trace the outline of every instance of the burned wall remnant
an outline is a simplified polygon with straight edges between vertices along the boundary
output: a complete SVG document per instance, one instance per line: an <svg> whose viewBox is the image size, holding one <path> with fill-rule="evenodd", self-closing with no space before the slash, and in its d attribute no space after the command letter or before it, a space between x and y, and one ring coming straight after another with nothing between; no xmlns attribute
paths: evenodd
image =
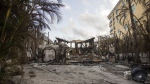
<svg viewBox="0 0 150 84"><path fill-rule="evenodd" d="M69 54L73 54L74 49L75 51L75 53L81 55L89 53L87 52L92 52L94 48L94 40L95 38L94 37L86 40L75 40L69 41L59 38L56 37L57 41L58 39L58 44L62 43L62 42L67 44L70 43L70 47L68 48L72 48L72 45L74 42L75 46L74 44L75 48L73 48L71 53Z"/></svg>

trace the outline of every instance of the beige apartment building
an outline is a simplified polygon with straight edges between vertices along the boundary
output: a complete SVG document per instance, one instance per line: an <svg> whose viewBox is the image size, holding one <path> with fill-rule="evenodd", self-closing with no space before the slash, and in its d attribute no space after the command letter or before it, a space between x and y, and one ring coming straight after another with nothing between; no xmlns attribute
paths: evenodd
<svg viewBox="0 0 150 84"><path fill-rule="evenodd" d="M123 17L122 18L120 21L121 16L120 18L118 15L119 15L121 10L119 9L122 9L124 7L128 7L128 2L125 1L127 0L119 0L118 2L108 16L108 18L110 21L109 25L110 29L110 35L117 35L117 37L121 38L123 37L122 34L119 33L123 33L125 35L127 34L129 27L130 24L131 26L130 22L131 24L130 18L129 9L128 12L124 13ZM145 20L143 16L142 18L143 14L143 11L144 13L145 9L142 4L139 3L137 4L131 0L129 1L131 1L131 5L133 13L138 19L139 17L141 22L142 21L141 23L143 24L144 20ZM150 1L150 0L145 0L146 4L149 5ZM123 19L125 19L125 23L124 25L120 23L124 22L123 21ZM135 23L136 22L136 18L134 18ZM131 32L132 34L132 31Z"/></svg>

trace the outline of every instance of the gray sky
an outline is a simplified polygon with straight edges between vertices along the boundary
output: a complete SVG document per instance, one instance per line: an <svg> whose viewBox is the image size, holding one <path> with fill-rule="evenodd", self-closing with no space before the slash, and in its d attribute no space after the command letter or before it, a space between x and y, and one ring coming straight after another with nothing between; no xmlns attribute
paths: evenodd
<svg viewBox="0 0 150 84"><path fill-rule="evenodd" d="M62 0L65 7L61 8L62 18L63 16L62 21L57 24L55 24L51 25L51 31L49 31L50 33L50 39L55 40L55 37L63 38L67 40L79 39L83 40L88 39L92 37L95 37L99 35L108 35L109 33L109 20L107 18L108 15L111 11L115 5L118 1L119 0ZM45 31L48 32L48 30Z"/></svg>

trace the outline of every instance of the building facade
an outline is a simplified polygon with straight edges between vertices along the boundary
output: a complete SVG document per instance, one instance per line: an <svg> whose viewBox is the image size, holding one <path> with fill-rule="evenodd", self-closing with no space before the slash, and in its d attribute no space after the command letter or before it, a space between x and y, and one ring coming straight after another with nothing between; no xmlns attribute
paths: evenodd
<svg viewBox="0 0 150 84"><path fill-rule="evenodd" d="M119 0L118 2L108 16L108 18L110 21L109 25L110 29L110 35L114 36L115 35L120 38L121 38L124 36L122 35L126 35L128 31L129 27L130 25L131 27L131 23L129 10L127 10L125 9L129 7L128 4L127 0ZM138 20L139 18L144 27L144 22L145 18L143 16L143 12L147 9L141 4L143 3L135 3L134 1L130 0L131 4L131 6L134 17L133 20L134 18L134 22L136 22L138 17ZM144 5L150 5L149 2L150 4L150 0L142 0L145 1L146 4ZM132 34L132 31L131 32ZM124 34L121 34L122 33Z"/></svg>

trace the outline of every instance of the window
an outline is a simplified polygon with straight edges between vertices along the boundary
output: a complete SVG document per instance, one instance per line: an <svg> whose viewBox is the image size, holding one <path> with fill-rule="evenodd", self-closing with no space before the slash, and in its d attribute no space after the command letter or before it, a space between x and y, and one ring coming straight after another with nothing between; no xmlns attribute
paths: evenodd
<svg viewBox="0 0 150 84"><path fill-rule="evenodd" d="M125 12L124 15L125 18L127 16Z"/></svg>
<svg viewBox="0 0 150 84"><path fill-rule="evenodd" d="M115 26L114 29L115 31Z"/></svg>
<svg viewBox="0 0 150 84"><path fill-rule="evenodd" d="M119 23L119 19L117 19L117 23Z"/></svg>
<svg viewBox="0 0 150 84"><path fill-rule="evenodd" d="M110 34L113 30L114 29L110 29Z"/></svg>
<svg viewBox="0 0 150 84"><path fill-rule="evenodd" d="M127 4L126 3L125 1L122 1L122 5L123 7Z"/></svg>
<svg viewBox="0 0 150 84"><path fill-rule="evenodd" d="M118 13L118 9L116 9L116 16Z"/></svg>
<svg viewBox="0 0 150 84"><path fill-rule="evenodd" d="M133 19L135 24L137 21L137 19L134 17Z"/></svg>
<svg viewBox="0 0 150 84"><path fill-rule="evenodd" d="M110 20L110 25L112 22L112 20Z"/></svg>
<svg viewBox="0 0 150 84"><path fill-rule="evenodd" d="M120 30L118 28L118 34L120 34Z"/></svg>
<svg viewBox="0 0 150 84"><path fill-rule="evenodd" d="M117 16L116 17L117 22L118 24L119 20Z"/></svg>
<svg viewBox="0 0 150 84"><path fill-rule="evenodd" d="M132 11L134 14L135 10L135 5L133 3L132 7Z"/></svg>
<svg viewBox="0 0 150 84"><path fill-rule="evenodd" d="M128 30L128 25L126 23L124 26L125 31L126 30Z"/></svg>

